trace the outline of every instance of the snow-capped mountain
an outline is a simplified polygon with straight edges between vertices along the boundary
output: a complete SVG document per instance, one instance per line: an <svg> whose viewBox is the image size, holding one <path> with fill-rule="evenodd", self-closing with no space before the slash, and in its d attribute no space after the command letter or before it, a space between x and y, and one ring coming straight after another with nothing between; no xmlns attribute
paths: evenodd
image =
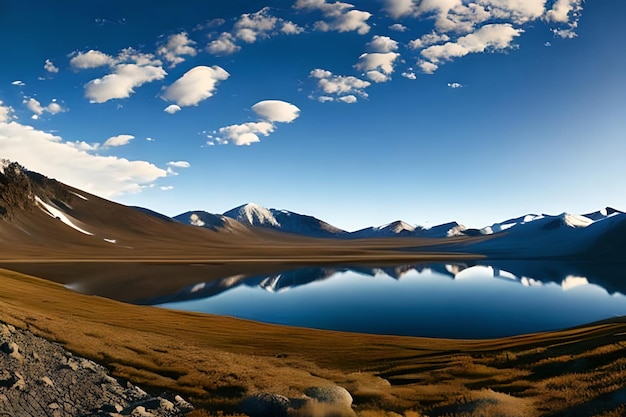
<svg viewBox="0 0 626 417"><path fill-rule="evenodd" d="M224 212L223 216L236 220L243 224L248 226L263 227L287 233L296 234L312 237L323 237L327 238L342 237L348 233L314 217L291 212L286 210L267 209L253 203L249 203Z"/></svg>
<svg viewBox="0 0 626 417"><path fill-rule="evenodd" d="M411 225L400 220L398 220L388 224L376 227L369 227L350 233L351 238L387 237L400 236L407 237L414 236L417 229L421 227Z"/></svg>
<svg viewBox="0 0 626 417"><path fill-rule="evenodd" d="M471 253L480 253L492 258L525 259L530 258L579 257L589 257L589 253L626 253L626 234L620 231L626 231L626 214L612 209L604 209L589 216L577 215L566 213L555 215L528 215L500 223L480 230L491 239L461 245Z"/></svg>

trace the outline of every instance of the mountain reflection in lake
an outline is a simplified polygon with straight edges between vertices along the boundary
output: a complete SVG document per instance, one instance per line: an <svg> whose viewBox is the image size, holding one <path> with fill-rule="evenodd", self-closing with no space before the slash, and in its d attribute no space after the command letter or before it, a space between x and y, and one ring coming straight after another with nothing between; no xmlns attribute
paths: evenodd
<svg viewBox="0 0 626 417"><path fill-rule="evenodd" d="M171 296L153 302L163 307L231 316L272 323L342 331L417 336L455 338L489 338L565 328L626 314L626 298L618 291L625 292L621 283L623 265L572 264L523 261L488 263L490 264L428 264L380 268L362 267L337 268L311 267L262 276L232 276L219 280L200 283Z"/></svg>

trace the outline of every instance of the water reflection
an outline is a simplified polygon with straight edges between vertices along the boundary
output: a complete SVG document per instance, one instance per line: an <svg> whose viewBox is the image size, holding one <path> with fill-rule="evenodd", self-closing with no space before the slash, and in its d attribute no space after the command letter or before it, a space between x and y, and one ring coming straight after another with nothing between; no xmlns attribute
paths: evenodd
<svg viewBox="0 0 626 417"><path fill-rule="evenodd" d="M172 308L232 316L274 323L345 331L418 336L462 338L487 338L563 328L626 314L626 297L622 296L623 264L608 265L521 261L499 261L444 264L423 264L396 266L307 267L270 275L245 276L241 275L200 283L150 303Z"/></svg>

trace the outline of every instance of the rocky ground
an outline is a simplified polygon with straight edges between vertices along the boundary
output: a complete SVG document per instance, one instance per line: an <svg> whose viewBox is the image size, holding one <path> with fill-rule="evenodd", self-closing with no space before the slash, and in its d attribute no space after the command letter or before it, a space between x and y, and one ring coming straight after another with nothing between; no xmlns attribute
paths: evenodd
<svg viewBox="0 0 626 417"><path fill-rule="evenodd" d="M42 416L59 417L98 416L169 417L180 416L194 409L191 405L179 396L154 397L128 382L119 381L109 375L105 368L89 360L75 356L58 345L9 325L0 324L0 416L18 417L22 416L37 417Z"/></svg>

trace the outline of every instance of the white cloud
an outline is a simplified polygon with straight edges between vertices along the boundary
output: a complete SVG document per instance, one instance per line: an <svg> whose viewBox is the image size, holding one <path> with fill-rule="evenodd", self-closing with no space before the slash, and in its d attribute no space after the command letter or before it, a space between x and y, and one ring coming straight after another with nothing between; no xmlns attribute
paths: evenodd
<svg viewBox="0 0 626 417"><path fill-rule="evenodd" d="M267 136L275 130L275 125L269 122L262 121L260 122L252 122L227 126L219 129L216 133L217 137L216 139L220 144L232 143L238 146L249 145L260 141L259 135Z"/></svg>
<svg viewBox="0 0 626 417"><path fill-rule="evenodd" d="M365 53L360 56L355 68L360 71L363 71L369 79L377 83L389 81L390 77L394 70L394 61L400 56L398 53L390 52L385 53Z"/></svg>
<svg viewBox="0 0 626 417"><path fill-rule="evenodd" d="M24 81L18 80L14 81L10 84L17 86L23 86L27 85L23 82Z"/></svg>
<svg viewBox="0 0 626 417"><path fill-rule="evenodd" d="M476 26L488 21L494 22L498 20L512 23L521 24L538 19L544 14L546 0L477 0L473 1L461 0L385 0L385 10L394 18L409 16L417 17L424 16L435 19L435 28L440 32L470 33L474 31Z"/></svg>
<svg viewBox="0 0 626 417"><path fill-rule="evenodd" d="M166 176L166 171L146 161L130 161L126 159L112 156L101 156L93 155L68 142L64 142L62 138L15 122L0 123L0 147L3 157L20 163L30 170L36 171L83 190L107 198L126 193L139 192L144 187L152 183L159 178Z"/></svg>
<svg viewBox="0 0 626 417"><path fill-rule="evenodd" d="M40 116L45 112L49 113L53 115L63 112L67 110L60 105L56 100L52 100L47 106L42 106L40 102L33 98L25 98L23 102L26 106L33 114L32 118L36 119Z"/></svg>
<svg viewBox="0 0 626 417"><path fill-rule="evenodd" d="M343 76L335 75L330 71L319 69L315 69L310 72L310 77L317 79L317 86L324 94L318 98L321 102L330 101L321 98L325 96L331 97L333 95L338 97L350 95L364 97L364 98L368 96L364 90L371 85L371 83L353 76Z"/></svg>
<svg viewBox="0 0 626 417"><path fill-rule="evenodd" d="M188 168L192 165L189 162L185 161L171 161L166 164L170 167L181 168Z"/></svg>
<svg viewBox="0 0 626 417"><path fill-rule="evenodd" d="M269 8L266 7L255 13L245 14L242 15L235 24L233 31L236 37L248 43L254 43L259 38L267 38L270 32L274 30L278 21L276 17L269 15Z"/></svg>
<svg viewBox="0 0 626 417"><path fill-rule="evenodd" d="M337 98L338 102L339 101L350 104L358 102L357 101L357 97L353 95L348 95Z"/></svg>
<svg viewBox="0 0 626 417"><path fill-rule="evenodd" d="M294 105L285 101L275 100L264 100L266 101L261 101L252 106L253 111L262 118L270 122L275 122L290 123L299 117L300 109Z"/></svg>
<svg viewBox="0 0 626 417"><path fill-rule="evenodd" d="M429 61L421 60L416 63L425 74L432 74L438 69L438 65L435 64Z"/></svg>
<svg viewBox="0 0 626 417"><path fill-rule="evenodd" d="M442 45L433 45L421 51L421 55L428 59L432 63L437 64L442 61L446 61L472 53L481 53L487 50L493 50L500 51L511 47L511 44L515 37L520 36L524 30L513 28L511 24L488 24L475 31L475 32L459 38L454 42L448 42Z"/></svg>
<svg viewBox="0 0 626 417"><path fill-rule="evenodd" d="M191 45L195 45L195 42L189 39L187 33L183 32L169 36L167 43L158 48L157 53L170 63L170 67L173 67L185 61L182 55L195 56L197 53L196 49Z"/></svg>
<svg viewBox="0 0 626 417"><path fill-rule="evenodd" d="M134 93L134 89L146 83L163 79L167 74L160 66L129 64L120 64L115 67L115 72L107 75L102 78L98 78L91 81L85 85L85 96L89 99L91 103L103 103L112 99L116 99L127 98Z"/></svg>
<svg viewBox="0 0 626 417"><path fill-rule="evenodd" d="M404 32L408 30L409 29L405 26L401 24L397 23L390 25L389 28L391 30L399 32Z"/></svg>
<svg viewBox="0 0 626 417"><path fill-rule="evenodd" d="M573 28L564 29L560 29L556 28L551 30L556 37L558 37L566 39L572 39L576 37L577 37L577 35Z"/></svg>
<svg viewBox="0 0 626 417"><path fill-rule="evenodd" d="M448 83L447 86L453 89L463 88L463 85L457 82L451 82L453 83Z"/></svg>
<svg viewBox="0 0 626 417"><path fill-rule="evenodd" d="M182 107L195 105L204 100L213 96L218 82L225 80L231 75L222 68L218 66L209 67L203 66L196 66L187 72L164 91L162 97L167 100L173 101L178 105Z"/></svg>
<svg viewBox="0 0 626 417"><path fill-rule="evenodd" d="M103 146L106 147L115 147L127 145L131 140L135 138L133 135L123 134L115 136L109 138L105 141Z"/></svg>
<svg viewBox="0 0 626 417"><path fill-rule="evenodd" d="M384 9L389 15L395 19L415 13L416 5L413 0L384 0L385 5Z"/></svg>
<svg viewBox="0 0 626 417"><path fill-rule="evenodd" d="M513 21L515 23L521 24L541 17L544 13L546 0L478 0L479 4L485 7L492 17L499 19L505 19Z"/></svg>
<svg viewBox="0 0 626 417"><path fill-rule="evenodd" d="M235 38L231 34L227 32L223 32L218 39L214 40L208 44L207 48L207 52L216 55L229 55L239 51L241 47L235 44Z"/></svg>
<svg viewBox="0 0 626 417"><path fill-rule="evenodd" d="M557 0L553 5L553 6L550 10L546 12L546 19L553 22L565 23L569 21L571 15L578 13L582 8L582 0Z"/></svg>
<svg viewBox="0 0 626 417"><path fill-rule="evenodd" d="M433 31L433 32L424 35L417 39L413 40L409 42L409 47L412 49L421 49L428 46L439 43L446 42L450 40L449 36L445 34L439 34Z"/></svg>
<svg viewBox="0 0 626 417"><path fill-rule="evenodd" d="M417 77L415 73L411 71L412 72L407 72L409 71L401 73L401 76L411 80L415 80Z"/></svg>
<svg viewBox="0 0 626 417"><path fill-rule="evenodd" d="M231 143L240 146L260 142L260 136L268 136L275 131L276 127L275 123L290 123L299 117L300 109L294 105L290 103L278 100L265 100L259 102L252 106L252 110L263 120L256 122L251 122L223 127L214 132L214 135L208 135L208 139L215 139L218 143L223 144ZM209 140L206 145L214 145L213 140Z"/></svg>
<svg viewBox="0 0 626 417"><path fill-rule="evenodd" d="M398 49L398 42L386 36L375 35L372 39L373 40L366 45L368 51L373 52L385 53L394 51Z"/></svg>
<svg viewBox="0 0 626 417"><path fill-rule="evenodd" d="M70 66L75 69L84 69L95 68L103 66L111 65L115 64L116 60L111 56L104 53L100 51L94 50L88 50L90 51L77 53L70 61Z"/></svg>
<svg viewBox="0 0 626 417"><path fill-rule="evenodd" d="M171 185L169 186L161 186L160 189L164 191L169 191L175 188L173 187L175 186L171 186Z"/></svg>
<svg viewBox="0 0 626 417"><path fill-rule="evenodd" d="M47 59L46 60L44 64L44 69L49 72L52 73L57 73L59 72L59 68L55 66L53 62L51 60Z"/></svg>
<svg viewBox="0 0 626 417"><path fill-rule="evenodd" d="M170 114L174 114L181 110L181 107L177 105L173 104L168 106L163 110L166 112Z"/></svg>
<svg viewBox="0 0 626 417"><path fill-rule="evenodd" d="M371 17L371 13L358 10L353 10L354 5L337 1L333 3L329 3L324 0L298 0L294 6L297 9L302 9L311 11L316 10L320 10L327 19L324 21L319 21L314 24L314 28L321 31L335 31L342 32L355 31L360 34L365 34L369 32L370 27L366 22Z"/></svg>
<svg viewBox="0 0 626 417"><path fill-rule="evenodd" d="M3 101L1 100L0 100L0 123L7 123L13 119L14 110L11 106L7 106L3 105Z"/></svg>
<svg viewBox="0 0 626 417"><path fill-rule="evenodd" d="M300 34L304 32L304 28L301 27L294 23L290 21L285 21L284 23L283 21L280 31L285 34L290 35Z"/></svg>

